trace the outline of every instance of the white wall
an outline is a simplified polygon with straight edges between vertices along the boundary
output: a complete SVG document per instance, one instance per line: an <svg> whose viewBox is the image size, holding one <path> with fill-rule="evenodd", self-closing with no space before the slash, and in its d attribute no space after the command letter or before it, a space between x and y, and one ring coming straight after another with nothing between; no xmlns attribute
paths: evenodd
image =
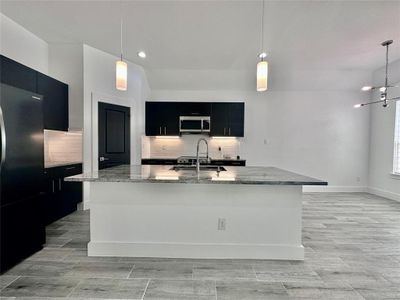
<svg viewBox="0 0 400 300"><path fill-rule="evenodd" d="M395 103L391 103L388 108L384 108L380 105L375 105L370 109L371 127L370 151L369 164L369 188L370 192L386 197L400 201L400 178L391 175L393 168L394 131L395 125ZM390 83L396 83L400 86L400 59L390 64L389 69L389 79ZM384 67L373 72L373 85L382 85L384 81ZM400 96L400 88L391 90L389 97ZM379 99L379 93L376 92L371 95L371 100Z"/></svg>
<svg viewBox="0 0 400 300"><path fill-rule="evenodd" d="M222 101L245 101L245 137L241 139L240 152L241 157L247 160L247 165L274 166L322 179L327 180L331 190L342 190L353 191L364 190L368 182L368 171L369 115L354 109L353 105L362 101L363 96L358 89L354 91L343 90L331 91L270 91L263 93L258 93L254 91L214 90L189 91L175 90L152 90L151 100Z"/></svg>
<svg viewBox="0 0 400 300"><path fill-rule="evenodd" d="M12 20L4 15L0 13L0 53L14 60L41 72L47 74L48 70L48 55L49 51L47 43Z"/></svg>
<svg viewBox="0 0 400 300"><path fill-rule="evenodd" d="M49 76L53 77L69 85L69 129L82 129L83 125L83 44L67 44L49 44Z"/></svg>
<svg viewBox="0 0 400 300"><path fill-rule="evenodd" d="M141 154L141 138L144 133L144 102L148 97L150 91L145 72L141 66L128 62L128 90L124 92L116 90L115 85L115 63L119 58L86 45L83 46L84 59L83 78L84 82L83 129L84 134L83 149L84 171L89 172L96 168L96 164L93 164L93 158L97 157L97 145L93 144L93 134L97 126L92 124L97 124L97 109L93 107L99 101L108 102L131 107L131 164L140 164ZM84 185L84 197L85 201L89 201L89 192L88 185ZM85 208L89 207L86 203Z"/></svg>

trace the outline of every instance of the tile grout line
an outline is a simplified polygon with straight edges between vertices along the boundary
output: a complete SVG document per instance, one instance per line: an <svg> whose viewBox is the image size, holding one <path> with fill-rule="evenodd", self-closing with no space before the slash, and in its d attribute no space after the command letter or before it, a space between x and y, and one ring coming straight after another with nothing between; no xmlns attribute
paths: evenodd
<svg viewBox="0 0 400 300"><path fill-rule="evenodd" d="M151 280L151 278L149 278L143 293L141 300L143 300L147 291L149 284Z"/></svg>
<svg viewBox="0 0 400 300"><path fill-rule="evenodd" d="M76 289L83 280L86 280L83 278L81 278L78 282L75 287L74 286L70 293L68 293L65 297L65 298L69 298L69 297Z"/></svg>
<svg viewBox="0 0 400 300"><path fill-rule="evenodd" d="M127 279L129 279L131 274L132 274L133 271L135 267L135 265L134 263L131 269L126 278Z"/></svg>
<svg viewBox="0 0 400 300"><path fill-rule="evenodd" d="M214 280L215 288L215 299L218 300L217 289L217 280Z"/></svg>
<svg viewBox="0 0 400 300"><path fill-rule="evenodd" d="M17 275L17 278L16 278L9 283L1 289L0 290L1 291L2 291L18 279L22 277L22 275ZM1 297L1 292L0 295Z"/></svg>

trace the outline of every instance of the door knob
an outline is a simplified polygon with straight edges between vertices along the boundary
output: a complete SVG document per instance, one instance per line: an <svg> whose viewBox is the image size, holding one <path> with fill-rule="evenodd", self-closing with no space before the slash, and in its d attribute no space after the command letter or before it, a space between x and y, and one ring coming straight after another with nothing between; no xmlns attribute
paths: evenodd
<svg viewBox="0 0 400 300"><path fill-rule="evenodd" d="M102 161L106 161L110 159L102 156L100 157L99 158L99 159L102 163Z"/></svg>

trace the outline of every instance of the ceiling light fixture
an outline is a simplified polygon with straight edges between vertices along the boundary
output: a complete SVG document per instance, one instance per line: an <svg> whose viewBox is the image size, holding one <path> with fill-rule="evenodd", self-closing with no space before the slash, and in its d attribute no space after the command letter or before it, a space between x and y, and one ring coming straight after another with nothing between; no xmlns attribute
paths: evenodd
<svg viewBox="0 0 400 300"><path fill-rule="evenodd" d="M120 58L121 59L116 62L116 89L123 91L127 91L127 66L126 62L123 61L123 50L122 52L123 46L123 29L122 8L122 2L120 2Z"/></svg>
<svg viewBox="0 0 400 300"><path fill-rule="evenodd" d="M268 53L264 52L264 12L265 0L263 0L262 5L262 12L261 33L261 52L258 57L260 58L260 60L257 65L257 91L262 92L267 90L268 88L268 62L264 60L267 56L267 54Z"/></svg>
<svg viewBox="0 0 400 300"><path fill-rule="evenodd" d="M379 89L380 93L380 100L359 104L354 105L354 108L358 108L372 104L383 103L383 107L387 107L389 101L398 101L400 100L400 96L396 97L390 98L387 97L388 89L390 88L399 87L397 86L388 84L388 70L389 62L388 64L389 47L393 42L393 40L388 40L381 43L382 46L386 47L386 60L385 75L385 79L384 86L374 87L370 86L366 86L362 87L361 91L370 91L374 90Z"/></svg>
<svg viewBox="0 0 400 300"><path fill-rule="evenodd" d="M143 51L141 51L136 54L141 58L146 58L146 53Z"/></svg>

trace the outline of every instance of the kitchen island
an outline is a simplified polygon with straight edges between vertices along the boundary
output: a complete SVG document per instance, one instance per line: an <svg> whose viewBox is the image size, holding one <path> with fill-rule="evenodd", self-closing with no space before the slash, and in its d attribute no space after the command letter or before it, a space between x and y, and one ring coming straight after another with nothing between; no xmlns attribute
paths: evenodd
<svg viewBox="0 0 400 300"><path fill-rule="evenodd" d="M300 260L304 259L304 249L302 245L302 185L327 185L327 182L272 167L244 167L204 168L197 174L195 168L185 167L175 169L171 166L134 166L125 165L74 176L65 179L69 181L86 181L90 183L90 241L88 245L88 256L168 257L173 258L231 258L254 259L281 259Z"/></svg>

